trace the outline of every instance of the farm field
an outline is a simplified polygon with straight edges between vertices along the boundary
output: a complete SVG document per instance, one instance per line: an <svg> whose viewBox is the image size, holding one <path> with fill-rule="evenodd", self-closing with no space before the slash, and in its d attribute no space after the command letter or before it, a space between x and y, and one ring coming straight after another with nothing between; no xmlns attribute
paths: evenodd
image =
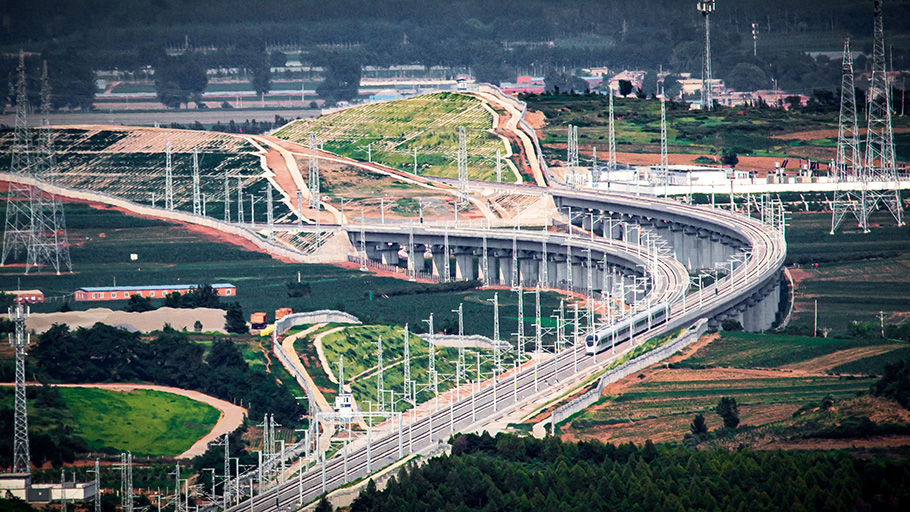
<svg viewBox="0 0 910 512"><path fill-rule="evenodd" d="M788 231L788 264L798 263L800 269L791 269L796 283L794 318L791 323L812 326L814 314L814 300L818 301L819 328L832 330L835 335L845 332L850 321L879 321L879 311L884 312L884 323L901 324L910 319L910 239L910 229L896 226L889 213L879 212L871 218L872 230L865 234L857 229L855 220L848 216L836 234L830 235L831 213L801 213L792 214Z"/></svg>
<svg viewBox="0 0 910 512"><path fill-rule="evenodd" d="M309 133L314 133L325 150L344 156L367 161L367 145L372 144L372 161L410 172L413 170L413 150L417 149L419 174L457 178L457 164L455 159L458 142L457 127L464 126L466 131L469 177L476 180L495 179L495 157L497 148L505 153L506 149L501 139L492 134L492 116L481 101L465 94L447 93L436 93L408 99L360 106L316 118L294 121L272 134L307 146Z"/></svg>
<svg viewBox="0 0 910 512"><path fill-rule="evenodd" d="M734 397L739 405L741 428L753 433L737 435L736 439L757 446L773 445L782 440L800 439L799 430L791 431L793 422L816 420L809 432L819 431L849 414L869 415L885 406L886 399L863 397L877 378L862 370L855 375L839 374L845 369L877 369L908 356L907 344L871 340L867 343L858 341L735 332L707 335L684 355L674 357L667 365L658 365L607 388L604 396L598 403L561 426L564 440L574 440L594 438L615 443L652 441L657 442L682 441L695 414L703 413L710 431L722 427L722 421L713 411L721 397ZM829 399L845 413L840 416L824 415L817 410L823 399Z"/></svg>
<svg viewBox="0 0 910 512"><path fill-rule="evenodd" d="M219 419L221 413L215 408L179 395L149 390L137 390L127 393L91 388L57 388L67 408L59 419L72 429L75 435L84 439L90 450L114 453L130 451L137 456L175 456L181 454L200 438L207 434ZM4 387L0 392L5 400L12 401L12 390Z"/></svg>

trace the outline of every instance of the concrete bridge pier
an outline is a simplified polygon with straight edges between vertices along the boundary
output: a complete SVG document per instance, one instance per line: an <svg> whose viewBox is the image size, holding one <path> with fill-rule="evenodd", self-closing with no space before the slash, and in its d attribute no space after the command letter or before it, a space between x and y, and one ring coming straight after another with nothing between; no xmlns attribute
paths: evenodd
<svg viewBox="0 0 910 512"><path fill-rule="evenodd" d="M380 251L381 253L381 260L383 264L393 266L399 264L399 252L400 248L399 244L395 243L389 244L382 244Z"/></svg>
<svg viewBox="0 0 910 512"><path fill-rule="evenodd" d="M444 280L449 276L444 276L445 272L445 262L449 255L445 253L443 245L432 245L432 275Z"/></svg>
<svg viewBox="0 0 910 512"><path fill-rule="evenodd" d="M536 286L538 282L538 276L539 264L533 254L528 253L520 254L519 263L519 267L521 283L525 286Z"/></svg>
<svg viewBox="0 0 910 512"><path fill-rule="evenodd" d="M471 280L475 279L474 262L474 258L473 249L469 247L457 247L454 252L455 254L455 262L456 280Z"/></svg>
<svg viewBox="0 0 910 512"><path fill-rule="evenodd" d="M512 258L511 251L500 250L495 253L498 264L499 276L500 285L510 286L512 279Z"/></svg>

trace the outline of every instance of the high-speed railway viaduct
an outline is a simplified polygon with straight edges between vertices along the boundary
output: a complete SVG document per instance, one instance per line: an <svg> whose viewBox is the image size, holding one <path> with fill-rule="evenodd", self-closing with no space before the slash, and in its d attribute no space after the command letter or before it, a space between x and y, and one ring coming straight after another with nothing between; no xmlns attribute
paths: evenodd
<svg viewBox="0 0 910 512"><path fill-rule="evenodd" d="M538 231L425 226L347 225L348 236L357 248L362 240L366 254L394 265L410 245L433 255L432 264L437 274L445 271L446 249L455 262L457 279L488 276L493 282L519 280L523 285L559 287L571 270L576 291L586 291L589 273L593 291L601 290L606 268L607 282L628 283L647 274L650 301L670 303L670 320L641 335L635 342L691 325L703 317L717 327L723 319L738 319L750 331L770 328L778 311L781 269L787 252L782 227L719 209L691 206L672 201L565 191L550 191L557 205L583 233L571 235ZM531 362L487 380L479 390L459 400L441 404L437 411L417 417L407 413L385 423L385 433L374 437L370 446L349 447L289 480L229 508L233 511L264 512L294 508L352 480L364 477L409 454L426 450L456 431L481 428L485 422L524 402L558 392L561 383L604 365L615 357L612 351L587 358L580 343L537 363ZM732 260L732 272L713 274L717 280L689 294L690 272L729 268ZM640 245L637 234L639 226L664 240L667 248L656 252ZM616 346L616 353L622 352L630 342ZM589 272L588 252L592 253ZM415 263L425 259L415 256Z"/></svg>

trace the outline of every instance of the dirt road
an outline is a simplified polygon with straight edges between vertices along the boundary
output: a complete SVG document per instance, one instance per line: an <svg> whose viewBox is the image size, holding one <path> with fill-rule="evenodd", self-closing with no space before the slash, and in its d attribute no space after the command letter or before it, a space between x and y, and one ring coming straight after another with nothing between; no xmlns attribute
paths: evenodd
<svg viewBox="0 0 910 512"><path fill-rule="evenodd" d="M196 391L157 385L124 383L93 383L89 384L55 384L53 386L71 388L94 388L127 393L136 390L151 390L180 395L209 405L219 410L221 414L218 421L209 433L194 443L188 450L177 456L178 459L186 459L201 455L208 449L208 444L216 440L220 437L235 430L243 424L243 419L247 414L247 409L235 405L225 401ZM13 386L13 383L0 383L0 386ZM39 383L29 383L29 385L39 386Z"/></svg>

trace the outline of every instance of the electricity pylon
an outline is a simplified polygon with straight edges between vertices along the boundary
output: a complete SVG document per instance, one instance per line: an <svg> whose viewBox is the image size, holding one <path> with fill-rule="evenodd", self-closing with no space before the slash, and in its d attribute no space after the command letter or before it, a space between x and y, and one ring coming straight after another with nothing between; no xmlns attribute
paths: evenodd
<svg viewBox="0 0 910 512"><path fill-rule="evenodd" d="M850 49L850 38L845 40L842 64L843 73L842 79L838 137L836 158L834 164L836 186L832 211L831 234L834 234L848 211L855 216L859 226L864 232L868 232L868 221L866 214L865 203L868 181L861 157L859 146L859 128L856 108L853 64ZM860 183L862 188L858 190L847 190L840 188L843 183Z"/></svg>
<svg viewBox="0 0 910 512"><path fill-rule="evenodd" d="M710 15L715 9L715 4L714 0L697 2L697 9L702 14L704 21L705 41L702 71L701 98L702 108L708 111L713 110L713 91L711 86L712 82L711 57L710 48Z"/></svg>
<svg viewBox="0 0 910 512"><path fill-rule="evenodd" d="M868 95L868 108L866 150L864 164L870 182L894 183L894 190L869 190L864 205L866 218L881 205L887 208L900 226L904 224L902 220L902 208L896 173L891 114L890 86L886 71L881 0L874 0L874 31L873 66Z"/></svg>

